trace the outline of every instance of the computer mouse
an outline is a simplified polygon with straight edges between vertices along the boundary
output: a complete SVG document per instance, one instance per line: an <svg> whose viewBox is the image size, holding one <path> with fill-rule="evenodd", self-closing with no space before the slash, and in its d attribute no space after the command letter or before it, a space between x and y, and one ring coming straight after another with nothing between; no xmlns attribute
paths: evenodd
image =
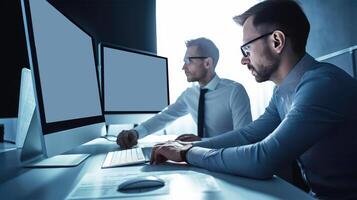
<svg viewBox="0 0 357 200"><path fill-rule="evenodd" d="M121 183L118 187L118 191L123 191L130 190L147 188L156 187L161 187L165 185L165 181L155 176L139 176L141 177L137 177L129 179Z"/></svg>

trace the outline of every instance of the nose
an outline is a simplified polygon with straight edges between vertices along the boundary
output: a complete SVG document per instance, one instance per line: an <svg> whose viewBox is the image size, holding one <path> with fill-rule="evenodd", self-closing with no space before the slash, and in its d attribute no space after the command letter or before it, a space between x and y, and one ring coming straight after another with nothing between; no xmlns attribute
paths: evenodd
<svg viewBox="0 0 357 200"><path fill-rule="evenodd" d="M242 65L247 65L251 62L250 61L249 57L242 57L241 62Z"/></svg>
<svg viewBox="0 0 357 200"><path fill-rule="evenodd" d="M187 64L185 62L182 67L182 71L183 69L184 71L187 66Z"/></svg>

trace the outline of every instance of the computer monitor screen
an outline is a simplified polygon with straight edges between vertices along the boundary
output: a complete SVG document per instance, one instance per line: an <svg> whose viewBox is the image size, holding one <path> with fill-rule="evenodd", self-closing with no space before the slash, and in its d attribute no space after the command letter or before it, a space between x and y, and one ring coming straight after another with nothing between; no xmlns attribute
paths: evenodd
<svg viewBox="0 0 357 200"><path fill-rule="evenodd" d="M99 88L98 76L94 59L94 55L92 38L82 29L67 18L46 0L22 0L22 6L30 64L33 75L36 95L36 103L44 141L44 147L45 153L49 156L61 153L101 135L103 131L104 117L102 113Z"/></svg>
<svg viewBox="0 0 357 200"><path fill-rule="evenodd" d="M101 78L104 108L106 119L110 119L110 115L118 115L125 116L129 115L155 113L159 112L169 105L168 74L167 58L159 56L153 54L107 44L101 44L99 48L101 65ZM133 123L139 122L141 120L135 121L135 119L131 122ZM107 120L107 123L112 122L116 120Z"/></svg>

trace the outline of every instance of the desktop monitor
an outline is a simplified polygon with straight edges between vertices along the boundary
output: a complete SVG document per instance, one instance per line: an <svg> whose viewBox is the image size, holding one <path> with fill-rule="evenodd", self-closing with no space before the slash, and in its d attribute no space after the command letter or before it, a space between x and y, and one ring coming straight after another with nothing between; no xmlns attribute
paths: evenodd
<svg viewBox="0 0 357 200"><path fill-rule="evenodd" d="M99 45L99 54L101 78L101 82L103 105L106 122L108 124L133 124L141 122L149 118L154 114L159 112L169 105L168 69L167 58L155 55L150 53L103 43Z"/></svg>
<svg viewBox="0 0 357 200"><path fill-rule="evenodd" d="M28 68L23 68L21 72L21 76L20 91L19 99L18 116L16 132L16 145L18 148L22 148L25 139L30 126L30 123L35 111L36 104L35 101L35 97L33 87L33 83L32 79L31 70L27 69Z"/></svg>
<svg viewBox="0 0 357 200"><path fill-rule="evenodd" d="M24 159L30 159L39 152L48 157L60 154L69 150L79 145L105 134L105 124L101 106L98 76L95 63L93 50L94 44L90 35L67 18L46 0L21 0L28 52L30 65L34 82L34 88L36 103L36 109L35 114L32 118L28 133L26 137L23 149ZM31 149L37 150L37 153L27 152Z"/></svg>

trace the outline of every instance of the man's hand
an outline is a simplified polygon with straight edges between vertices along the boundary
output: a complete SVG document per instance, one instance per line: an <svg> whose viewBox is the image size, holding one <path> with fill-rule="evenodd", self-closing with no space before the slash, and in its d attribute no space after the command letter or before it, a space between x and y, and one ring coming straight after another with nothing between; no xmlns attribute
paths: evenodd
<svg viewBox="0 0 357 200"><path fill-rule="evenodd" d="M131 148L138 143L138 133L134 130L124 130L118 134L116 143L122 148L120 149L127 149Z"/></svg>
<svg viewBox="0 0 357 200"><path fill-rule="evenodd" d="M202 139L196 135L192 134L184 134L179 136L174 140L176 140L186 142L200 141Z"/></svg>
<svg viewBox="0 0 357 200"><path fill-rule="evenodd" d="M192 147L192 144L183 145L182 143L173 141L174 142L168 142L164 144L159 145L155 145L152 150L150 162L150 164L158 164L168 161L166 160L171 160L177 162L181 162L186 161L185 155L188 150Z"/></svg>

